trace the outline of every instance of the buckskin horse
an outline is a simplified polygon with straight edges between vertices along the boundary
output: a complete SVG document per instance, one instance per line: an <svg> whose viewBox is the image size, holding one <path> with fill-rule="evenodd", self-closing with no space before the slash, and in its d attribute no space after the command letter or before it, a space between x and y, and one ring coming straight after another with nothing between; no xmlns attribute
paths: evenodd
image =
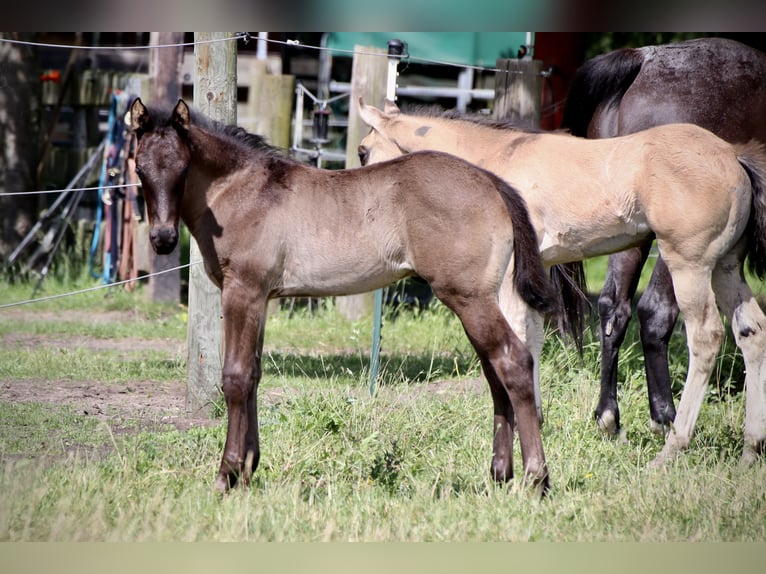
<svg viewBox="0 0 766 574"><path fill-rule="evenodd" d="M592 58L579 68L570 87L561 127L575 135L592 138L613 137L672 122L686 122L700 125L732 143L744 143L755 137L766 143L766 54L735 41L721 38L702 38L679 43L618 50ZM620 421L617 399L617 370L619 349L624 339L632 312L631 302L652 243L649 239L643 244L609 256L606 279L598 301L602 355L600 396L594 414L600 428L612 434L619 433ZM667 429L676 416L668 365L668 345L678 314L678 308L667 266L660 256L637 307L645 364L651 422L655 431Z"/></svg>
<svg viewBox="0 0 766 574"><path fill-rule="evenodd" d="M514 426L518 431L525 479L543 494L550 484L534 400L531 354L503 317L498 302L498 288L507 277L523 304L545 313L557 311L556 297L540 260L535 233L520 195L497 176L447 154L426 151L365 168L333 171L316 169L283 156L261 138L234 126L225 126L192 112L182 99L168 112L146 107L138 98L130 108L130 125L137 136L136 165L147 206L151 244L157 253L169 253L177 243L180 218L198 243L208 277L221 289L225 347L222 382L228 417L226 442L215 485L223 493L240 480L247 484L260 459L256 393L261 376L261 358L268 300L275 297L340 295L370 291L416 273L429 283L435 295L459 317L488 379L494 406L494 436L491 475L497 481L511 480Z"/></svg>
<svg viewBox="0 0 766 574"><path fill-rule="evenodd" d="M615 138L592 140L566 134L525 130L494 122L404 114L389 100L382 111L359 100L361 118L372 128L359 145L360 158L368 165L419 150L432 149L455 154L501 176L523 195L537 233L540 251L546 265L565 263L641 245L655 238L674 284L676 298L685 318L689 353L689 367L674 425L654 463L659 466L688 446L724 334L718 306L728 317L746 365L746 403L744 460L751 461L763 450L766 433L766 319L745 280L742 269L746 256L757 276L766 277L766 152L759 142L732 145L694 124L670 124ZM542 323L529 308L515 308L502 287L500 293L501 308L515 331L521 334L538 362L542 338Z"/></svg>

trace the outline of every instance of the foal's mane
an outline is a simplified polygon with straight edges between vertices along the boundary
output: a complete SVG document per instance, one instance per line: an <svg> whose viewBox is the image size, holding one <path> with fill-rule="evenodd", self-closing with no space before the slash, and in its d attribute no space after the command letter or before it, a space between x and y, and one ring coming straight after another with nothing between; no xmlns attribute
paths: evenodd
<svg viewBox="0 0 766 574"><path fill-rule="evenodd" d="M454 109L443 109L437 106L427 106L414 105L409 107L402 111L405 115L463 121L493 129L502 130L509 130L532 134L541 133L549 133L544 130L535 128L520 126L510 120L497 120L490 117L481 115L464 113Z"/></svg>
<svg viewBox="0 0 766 574"><path fill-rule="evenodd" d="M249 132L240 126L227 124L211 119L190 106L191 121L193 125L201 128L205 131L217 134L240 149L256 152L260 155L281 159L287 161L293 161L282 149L268 144L262 136ZM173 107L166 105L147 107L151 129L172 128L171 122Z"/></svg>
<svg viewBox="0 0 766 574"><path fill-rule="evenodd" d="M206 131L215 133L223 137L228 141L237 146L256 153L260 156L265 156L286 161L295 161L288 157L283 150L275 146L270 145L262 136L250 132L239 126L231 124L227 124L211 119L195 110L191 110L192 116L192 124L202 128Z"/></svg>

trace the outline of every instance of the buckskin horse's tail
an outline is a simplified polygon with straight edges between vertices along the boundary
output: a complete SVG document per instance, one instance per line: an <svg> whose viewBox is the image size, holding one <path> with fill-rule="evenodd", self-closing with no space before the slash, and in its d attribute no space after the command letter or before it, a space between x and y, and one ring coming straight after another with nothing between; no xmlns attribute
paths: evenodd
<svg viewBox="0 0 766 574"><path fill-rule="evenodd" d="M749 176L753 192L751 213L746 232L748 237L747 255L749 270L760 279L766 278L766 146L755 139L747 143L735 145L738 160Z"/></svg>
<svg viewBox="0 0 766 574"><path fill-rule="evenodd" d="M536 233L530 219L526 204L518 191L493 174L486 172L494 180L497 188L506 203L513 227L514 240L513 245L514 263L513 276L514 286L521 299L534 309L543 314L559 314L558 297L546 272L540 255Z"/></svg>
<svg viewBox="0 0 766 574"><path fill-rule="evenodd" d="M591 309L590 302L588 298L585 272L582 261L555 265L551 267L550 274L553 284L559 294L561 308L563 312L559 319L559 328L562 333L571 337L579 354L583 356L583 336L585 325L585 317Z"/></svg>

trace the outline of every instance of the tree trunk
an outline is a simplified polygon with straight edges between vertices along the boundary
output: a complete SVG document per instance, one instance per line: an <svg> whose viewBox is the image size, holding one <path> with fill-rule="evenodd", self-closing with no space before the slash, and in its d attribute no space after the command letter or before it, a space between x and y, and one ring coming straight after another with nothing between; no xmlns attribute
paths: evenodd
<svg viewBox="0 0 766 574"><path fill-rule="evenodd" d="M40 70L36 47L2 42L0 46L0 262L4 261L27 233L37 218L39 195L4 197L5 193L35 190L35 171L39 150L40 118L41 108ZM0 37L30 40L33 34L0 33Z"/></svg>

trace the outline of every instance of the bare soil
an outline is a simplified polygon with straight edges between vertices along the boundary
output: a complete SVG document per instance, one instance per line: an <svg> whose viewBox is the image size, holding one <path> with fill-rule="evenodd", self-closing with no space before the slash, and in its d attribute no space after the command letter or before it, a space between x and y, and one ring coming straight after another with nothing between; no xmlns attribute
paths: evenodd
<svg viewBox="0 0 766 574"><path fill-rule="evenodd" d="M188 412L185 405L186 384L185 380L167 381L135 380L125 384L107 384L101 381L85 381L52 378L45 380L23 379L0 379L0 401L47 403L72 407L79 414L108 421L111 428L118 432L132 432L162 428L169 425L184 431L192 426L221 424L221 420L211 420L208 416ZM127 354L140 350L166 351L171 358L185 353L185 344L176 340L152 339L125 337L109 339L81 336L8 334L0 337L0 347L36 347L45 346L57 349L89 349L95 351L123 351ZM486 382L479 378L461 381L436 381L405 392L399 390L401 401L414 400L420 393L449 394L464 392L475 393L487 393ZM111 312L97 313L78 311L50 313L50 320L105 322L131 319L133 314L129 312ZM283 389L261 392L258 398L267 404L280 401ZM4 317L24 318L24 310L15 310L10 313L3 313ZM29 314L37 320L45 320L46 312Z"/></svg>
<svg viewBox="0 0 766 574"><path fill-rule="evenodd" d="M49 403L73 407L79 414L107 419L119 427L130 420L131 427L137 428L170 425L180 429L186 429L194 425L218 424L207 417L187 413L185 406L185 395L186 389L184 381L164 381L136 380L126 384L106 384L100 381L81 381L54 378L46 380L20 379L0 379L0 401ZM175 340L126 337L109 339L81 336L9 334L0 337L0 347L48 347L64 350L83 349L97 351L123 351L127 354L143 350L166 351L171 358L183 353L184 345ZM36 320L55 320L101 322L105 323L134 318L132 312L100 312L66 311L54 313L36 312L28 315ZM23 310L15 310L2 316L18 319L25 316Z"/></svg>

